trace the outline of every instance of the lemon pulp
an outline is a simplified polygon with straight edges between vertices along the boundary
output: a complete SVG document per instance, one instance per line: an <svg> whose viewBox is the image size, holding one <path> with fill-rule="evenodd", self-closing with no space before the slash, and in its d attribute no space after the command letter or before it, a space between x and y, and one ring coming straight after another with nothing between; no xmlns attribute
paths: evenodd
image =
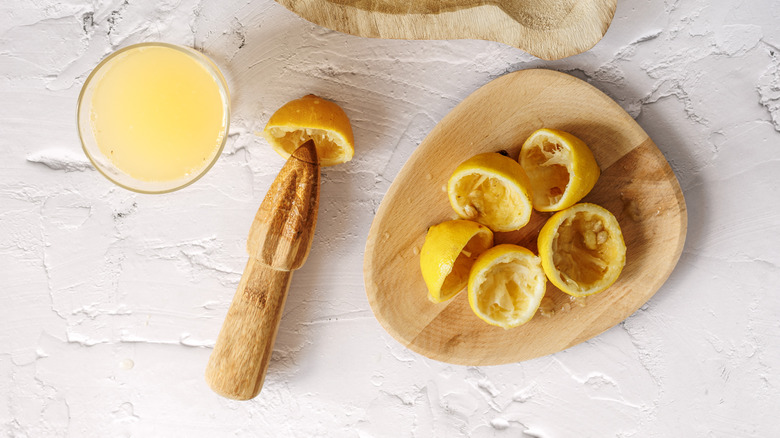
<svg viewBox="0 0 780 438"><path fill-rule="evenodd" d="M506 329L521 325L533 317L540 304L545 292L546 278L539 258L525 248L516 245L501 244L483 253L473 266L468 285L470 306L476 315L490 324L502 327Z"/></svg>
<svg viewBox="0 0 780 438"><path fill-rule="evenodd" d="M528 223L532 208L528 178L520 165L512 159L497 153L486 153L477 155L459 165L449 179L447 190L451 206L460 217L481 223L496 231L510 231L519 229Z"/></svg>
<svg viewBox="0 0 780 438"><path fill-rule="evenodd" d="M522 146L519 158L520 163L527 174L531 183L534 208L540 211L558 211L577 203L591 191L600 175L600 170L590 149L578 138L566 132L549 129L540 129L532 134Z"/></svg>
<svg viewBox="0 0 780 438"><path fill-rule="evenodd" d="M545 272L553 283L564 292L574 296L584 296L603 291L615 282L625 264L626 248L617 219L607 210L594 204L578 204L555 214L541 230L539 238L539 250Z"/></svg>
<svg viewBox="0 0 780 438"><path fill-rule="evenodd" d="M542 144L532 148L523 158L529 163L525 168L533 187L541 188L533 191L534 202L536 205L557 204L560 200L569 184L570 176L567 165L571 160L571 154L559 144L551 142L545 139Z"/></svg>
<svg viewBox="0 0 780 438"><path fill-rule="evenodd" d="M286 159L302 144L310 139L314 141L321 166L330 166L350 161L354 155L354 137L350 121L343 109L336 104L314 95L308 95L298 99L290 101L277 110L270 118L262 134L276 152Z"/></svg>

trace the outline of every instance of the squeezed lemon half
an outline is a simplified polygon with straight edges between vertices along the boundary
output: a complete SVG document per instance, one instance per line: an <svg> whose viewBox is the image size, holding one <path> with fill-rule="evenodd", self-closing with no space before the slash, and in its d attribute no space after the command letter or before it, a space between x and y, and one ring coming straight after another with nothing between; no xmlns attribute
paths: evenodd
<svg viewBox="0 0 780 438"><path fill-rule="evenodd" d="M468 295L470 307L478 317L489 324L509 329L523 324L533 317L540 304L546 290L546 278L539 258L526 248L510 244L500 244L486 251L478 258L471 270L468 283Z"/></svg>
<svg viewBox="0 0 780 438"><path fill-rule="evenodd" d="M321 166L330 166L350 161L354 155L354 137L350 122L346 114L341 107L334 103L313 95L308 95L301 98L288 102L276 111L269 120L262 134L276 152L286 159L301 145L310 139L314 141Z"/></svg>
<svg viewBox="0 0 780 438"><path fill-rule="evenodd" d="M445 221L429 228L423 245L420 252L420 264L423 277L429 292L429 299L434 302L442 302L450 299L466 287L471 267L479 255L493 245L493 233L485 226L472 221L462 220Z"/></svg>
<svg viewBox="0 0 780 438"><path fill-rule="evenodd" d="M449 179L447 189L451 206L461 218L476 221L487 226L494 231L513 231L521 228L529 222L532 209L530 185L529 179L522 167L514 160L498 153L483 153L475 156L460 164Z"/></svg>
<svg viewBox="0 0 780 438"><path fill-rule="evenodd" d="M539 211L557 211L570 207L587 195L594 186L600 175L600 170L590 149L582 140L566 132L550 129L541 129L534 132L522 145L519 161L529 178L532 189L533 207Z"/></svg>
<svg viewBox="0 0 780 438"><path fill-rule="evenodd" d="M554 214L541 229L538 239L538 247L543 269L549 280L563 292L576 297L581 297L604 291L616 281L626 262L626 248L620 227L614 215L599 205L587 203L581 203Z"/></svg>

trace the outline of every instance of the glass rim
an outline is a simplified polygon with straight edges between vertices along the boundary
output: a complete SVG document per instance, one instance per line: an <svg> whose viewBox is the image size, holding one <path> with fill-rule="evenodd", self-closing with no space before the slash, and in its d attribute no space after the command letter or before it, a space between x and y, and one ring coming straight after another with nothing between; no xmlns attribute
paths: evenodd
<svg viewBox="0 0 780 438"><path fill-rule="evenodd" d="M189 47L163 42L144 42L127 46L119 49L106 56L90 73L86 79L79 93L76 111L77 129L82 149L92 165L96 170L111 182L129 191L146 194L163 194L179 190L192 184L204 176L216 163L223 151L228 138L230 123L230 95L226 80L214 62L202 52ZM151 190L132 186L119 181L104 170L95 157L91 154L85 138L91 131L90 127L81 126L81 114L85 103L84 99L86 94L91 88L95 76L109 63L118 56L126 52L143 47L162 47L175 50L188 56L206 69L211 76L215 79L223 102L223 116L224 126L222 140L209 163L200 169L190 178L159 182L163 186L158 190ZM141 181L127 175L130 180L146 184L154 184L155 182ZM121 172L117 167L111 167ZM167 181L172 184L165 185Z"/></svg>

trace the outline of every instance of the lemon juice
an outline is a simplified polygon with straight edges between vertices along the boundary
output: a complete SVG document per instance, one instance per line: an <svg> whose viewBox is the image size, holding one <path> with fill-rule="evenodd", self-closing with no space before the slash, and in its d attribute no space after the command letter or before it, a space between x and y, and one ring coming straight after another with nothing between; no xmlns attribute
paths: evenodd
<svg viewBox="0 0 780 438"><path fill-rule="evenodd" d="M80 125L88 117L88 128L80 127L87 154L101 171L116 182L144 191L166 191L181 187L195 180L207 170L216 159L223 146L229 121L227 89L220 74L207 58L193 50L172 45L151 43L133 46L115 53L100 65L89 79L82 96L88 102L80 102L79 115Z"/></svg>

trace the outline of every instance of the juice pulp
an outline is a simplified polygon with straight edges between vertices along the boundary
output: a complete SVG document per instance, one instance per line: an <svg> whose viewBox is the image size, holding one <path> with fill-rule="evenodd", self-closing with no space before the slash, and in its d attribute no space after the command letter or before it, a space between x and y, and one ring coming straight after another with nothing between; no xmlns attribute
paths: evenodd
<svg viewBox="0 0 780 438"><path fill-rule="evenodd" d="M226 105L216 77L192 55L178 49L162 46L146 46L129 50L112 59L97 83L91 99L90 123L95 140L100 150L117 168L131 177L143 181L170 181L184 178L210 165L221 146L226 132Z"/></svg>

